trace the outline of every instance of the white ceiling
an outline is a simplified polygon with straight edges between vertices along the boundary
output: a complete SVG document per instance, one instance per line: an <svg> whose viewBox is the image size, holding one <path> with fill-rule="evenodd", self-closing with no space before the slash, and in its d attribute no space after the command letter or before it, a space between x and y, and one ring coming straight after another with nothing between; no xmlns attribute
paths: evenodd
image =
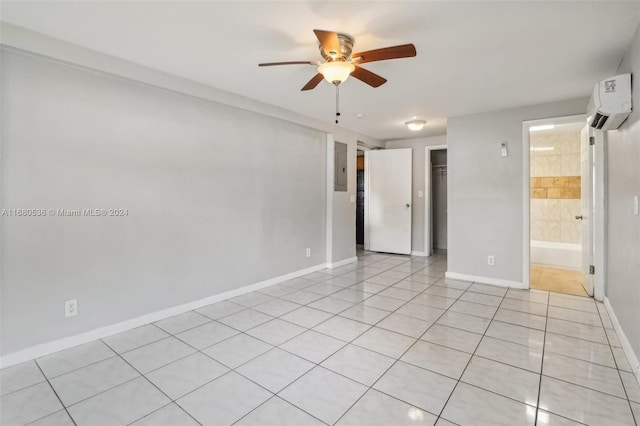
<svg viewBox="0 0 640 426"><path fill-rule="evenodd" d="M300 89L316 72L313 66L257 67L258 62L320 59L313 28L347 32L356 37L356 52L411 42L416 46L418 57L366 64L366 68L388 79L388 83L375 90L352 77L341 86L341 125L380 139L397 139L446 133L446 117L588 96L596 82L614 73L640 19L640 1L515 2L429 2L423 1L356 2L310 1L130 1L126 2L106 1L1 1L1 20L57 38L163 71L330 122L334 119L335 89L324 81L313 91L301 93ZM409 131L402 123L414 116L428 120L427 126L418 134Z"/></svg>

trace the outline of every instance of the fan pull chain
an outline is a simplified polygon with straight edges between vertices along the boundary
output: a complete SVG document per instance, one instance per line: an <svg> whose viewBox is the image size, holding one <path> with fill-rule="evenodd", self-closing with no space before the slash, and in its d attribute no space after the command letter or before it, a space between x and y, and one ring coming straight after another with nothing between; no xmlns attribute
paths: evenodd
<svg viewBox="0 0 640 426"><path fill-rule="evenodd" d="M338 117L340 116L339 107L339 85L336 85L336 118L335 123L338 124L339 122Z"/></svg>

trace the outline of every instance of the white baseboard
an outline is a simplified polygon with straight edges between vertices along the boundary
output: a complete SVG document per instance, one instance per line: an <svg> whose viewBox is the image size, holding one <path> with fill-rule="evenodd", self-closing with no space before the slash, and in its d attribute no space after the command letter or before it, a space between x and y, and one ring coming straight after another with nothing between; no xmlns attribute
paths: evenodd
<svg viewBox="0 0 640 426"><path fill-rule="evenodd" d="M503 287L507 287L521 289L525 289L527 288L522 282L479 276L470 275L447 271L445 274L446 278L456 279L466 281L471 281L479 283L494 285Z"/></svg>
<svg viewBox="0 0 640 426"><path fill-rule="evenodd" d="M621 344L626 357L631 367L637 382L640 386L640 361L637 355L634 351L616 316L612 306L608 298L604 297L604 304L618 338Z"/></svg>
<svg viewBox="0 0 640 426"><path fill-rule="evenodd" d="M358 260L357 256L354 256L354 257L342 260L337 262L331 263L327 263L326 266L327 268L332 269L336 268L352 263L357 262Z"/></svg>
<svg viewBox="0 0 640 426"><path fill-rule="evenodd" d="M232 290L180 305L147 314L76 335L37 345L15 352L0 356L0 368L4 368L99 339L145 325L218 302L281 283L288 280L323 269L327 266L325 263L307 268ZM351 262L358 259L354 256L355 260L347 259Z"/></svg>
<svg viewBox="0 0 640 426"><path fill-rule="evenodd" d="M428 256L425 252L421 251L411 251L411 256L415 256L426 257Z"/></svg>

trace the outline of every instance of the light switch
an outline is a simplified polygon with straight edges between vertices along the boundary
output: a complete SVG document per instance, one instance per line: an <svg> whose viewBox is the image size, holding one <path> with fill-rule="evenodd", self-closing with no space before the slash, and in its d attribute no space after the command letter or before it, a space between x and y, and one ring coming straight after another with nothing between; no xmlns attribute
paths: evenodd
<svg viewBox="0 0 640 426"><path fill-rule="evenodd" d="M419 198L423 198L424 196L424 192L421 190L418 191L418 196Z"/></svg>
<svg viewBox="0 0 640 426"><path fill-rule="evenodd" d="M638 195L635 195L633 198L633 211L635 215L638 215L639 213L639 199Z"/></svg>
<svg viewBox="0 0 640 426"><path fill-rule="evenodd" d="M507 142L505 141L504 140L501 144L501 153L502 157L507 157L508 155Z"/></svg>
<svg viewBox="0 0 640 426"><path fill-rule="evenodd" d="M355 203L356 201L356 195L352 194L351 196L350 194L350 201L351 203Z"/></svg>

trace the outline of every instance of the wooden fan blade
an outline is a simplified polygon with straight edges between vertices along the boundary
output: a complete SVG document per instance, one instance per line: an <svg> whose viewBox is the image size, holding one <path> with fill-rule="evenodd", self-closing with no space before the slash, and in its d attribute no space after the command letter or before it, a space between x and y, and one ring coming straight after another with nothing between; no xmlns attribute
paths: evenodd
<svg viewBox="0 0 640 426"><path fill-rule="evenodd" d="M322 74L318 73L301 89L301 91L305 91L313 89L321 82L324 78Z"/></svg>
<svg viewBox="0 0 640 426"><path fill-rule="evenodd" d="M313 30L320 43L325 54L325 55L333 57L330 52L335 52L339 56L341 56L341 50L339 41L337 33L329 31L319 30L315 29Z"/></svg>
<svg viewBox="0 0 640 426"><path fill-rule="evenodd" d="M380 76L370 71L356 65L355 70L350 75L354 77L375 88L378 87L387 82L387 80Z"/></svg>
<svg viewBox="0 0 640 426"><path fill-rule="evenodd" d="M360 64L368 62L410 57L416 56L416 50L414 44L404 44L406 45L401 45L367 51L359 53L353 54L350 56Z"/></svg>
<svg viewBox="0 0 640 426"><path fill-rule="evenodd" d="M257 65L261 67L265 66L269 66L290 65L302 64L309 65L319 65L319 61L290 61L286 62L281 62L265 63L261 63Z"/></svg>

